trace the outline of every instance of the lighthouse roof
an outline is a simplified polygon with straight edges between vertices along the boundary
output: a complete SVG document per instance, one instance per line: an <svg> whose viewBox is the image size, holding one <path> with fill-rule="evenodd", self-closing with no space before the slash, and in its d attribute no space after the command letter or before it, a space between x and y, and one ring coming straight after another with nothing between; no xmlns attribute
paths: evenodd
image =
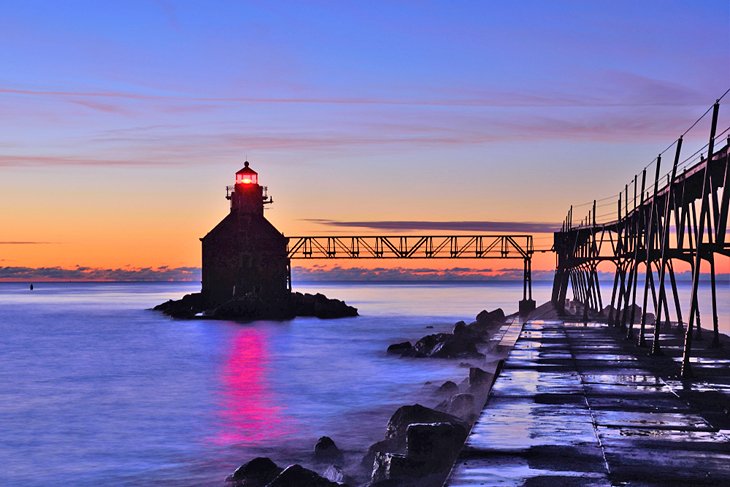
<svg viewBox="0 0 730 487"><path fill-rule="evenodd" d="M256 174L258 173L249 167L249 163L250 162L246 161L244 163L244 167L235 174Z"/></svg>

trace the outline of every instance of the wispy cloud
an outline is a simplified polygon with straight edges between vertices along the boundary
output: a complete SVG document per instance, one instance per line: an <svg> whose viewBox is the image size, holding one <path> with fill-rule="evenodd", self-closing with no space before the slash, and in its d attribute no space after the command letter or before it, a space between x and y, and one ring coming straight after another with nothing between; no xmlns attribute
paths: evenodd
<svg viewBox="0 0 730 487"><path fill-rule="evenodd" d="M173 159L165 160L155 159L151 158L147 159L120 159L90 158L73 156L17 155L0 154L0 167L5 167L66 166L139 166L164 165L176 163Z"/></svg>
<svg viewBox="0 0 730 487"><path fill-rule="evenodd" d="M240 104L294 104L331 105L375 105L439 107L592 107L663 106L677 106L702 104L707 102L700 94L681 85L623 72L611 71L603 76L612 82L605 84L606 88L589 95L574 95L546 90L541 92L533 91L470 90L461 88L458 92L447 89L433 90L427 97L399 96L390 98L384 97L319 96L315 94L308 96L204 96L186 93L146 93L116 90L78 90L58 88L41 89L0 86L0 94L68 99L77 102L83 99L115 99L124 100Z"/></svg>
<svg viewBox="0 0 730 487"><path fill-rule="evenodd" d="M37 241L0 241L0 245L39 245L56 244L59 242Z"/></svg>
<svg viewBox="0 0 730 487"><path fill-rule="evenodd" d="M429 231L434 230L463 232L468 231L476 232L549 233L559 230L560 224L543 222L475 221L340 221L321 219L309 219L308 221L331 227L350 228L366 228L375 230L398 231L425 230Z"/></svg>

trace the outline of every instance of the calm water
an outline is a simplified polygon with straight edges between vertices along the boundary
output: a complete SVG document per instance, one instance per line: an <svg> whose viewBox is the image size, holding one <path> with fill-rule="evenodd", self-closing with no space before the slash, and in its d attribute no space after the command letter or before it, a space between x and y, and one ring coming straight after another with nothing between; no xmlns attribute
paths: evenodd
<svg viewBox="0 0 730 487"><path fill-rule="evenodd" d="M113 284L39 284L31 294L24 285L0 284L0 470L1 485L138 485L156 483L183 485L222 485L226 475L253 456L266 455L281 463L298 462L308 466L313 445L320 435L329 435L348 453L348 461L357 461L369 444L382 438L387 419L398 406L419 402L433 406L437 402L423 383L465 378L469 373L457 361L401 359L384 354L388 344L450 329L457 319L470 320L482 308L514 311L522 284L436 285L326 285L298 286L303 291L320 291L359 307L362 317L332 321L302 318L282 323L261 321L248 324L210 321L175 321L145 308L196 289L194 284ZM722 324L729 328L728 285L720 293ZM535 300L545 302L551 293L548 283L535 283Z"/></svg>

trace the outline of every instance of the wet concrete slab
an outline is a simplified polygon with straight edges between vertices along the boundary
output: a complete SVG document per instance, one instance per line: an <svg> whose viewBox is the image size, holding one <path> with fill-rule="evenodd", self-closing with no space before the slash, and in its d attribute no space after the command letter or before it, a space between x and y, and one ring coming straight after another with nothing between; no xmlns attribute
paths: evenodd
<svg viewBox="0 0 730 487"><path fill-rule="evenodd" d="M528 322L524 326L493 388L488 401L446 483L451 486L494 485L525 486L622 485L631 486L690 485L730 485L730 409L730 351L710 351L692 362L703 375L693 383L674 378L680 334L665 348L667 357L649 357L646 348L639 348L622 333L605 325L551 322Z"/></svg>

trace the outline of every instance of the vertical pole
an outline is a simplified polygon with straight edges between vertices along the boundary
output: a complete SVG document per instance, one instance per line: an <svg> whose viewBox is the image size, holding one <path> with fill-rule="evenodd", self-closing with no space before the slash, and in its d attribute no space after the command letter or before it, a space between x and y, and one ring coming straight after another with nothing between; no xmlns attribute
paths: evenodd
<svg viewBox="0 0 730 487"><path fill-rule="evenodd" d="M668 261L669 267L670 283L671 283L675 305L676 312L678 321L677 328L679 330L683 329L683 324L681 307L678 292L675 276L673 269L673 265L671 260Z"/></svg>
<svg viewBox="0 0 730 487"><path fill-rule="evenodd" d="M662 221L663 221L662 234L660 244L660 262L658 279L659 293L659 306L657 311L654 332L654 337L652 347L652 355L660 355L661 351L659 343L659 329L661 325L661 307L663 301L667 316L665 321L669 322L669 314L667 306L667 302L665 282L665 276L667 265L667 252L670 245L670 214L674 190L674 185L683 142L683 138L681 136L677 141L671 176L667 187L666 198ZM678 321L681 326L681 312L679 308L678 298L674 274L672 269L670 276L672 286L675 299L677 305Z"/></svg>
<svg viewBox="0 0 730 487"><path fill-rule="evenodd" d="M523 301L527 300L527 283L528 275L527 262L527 258L523 258Z"/></svg>
<svg viewBox="0 0 730 487"><path fill-rule="evenodd" d="M709 166L709 162L714 151L714 142L716 131L719 108L719 100L713 106L712 122L708 147L708 160L705 166L704 171L702 195L698 232L696 236L696 242L692 277L691 302L689 324L685 336L681 373L682 378L687 378L692 376L690 361L691 348L692 342L692 332L694 316L697 310L697 293L699 281L702 247L702 243L704 228L704 216L707 209L707 193L708 180L710 176Z"/></svg>
<svg viewBox="0 0 730 487"><path fill-rule="evenodd" d="M699 265L697 267L699 274L701 267L701 255L699 252L699 244L701 237L698 233L702 231L698 225L696 206L694 201L690 203L690 211L692 230L688 235L690 244L690 248L694 249L694 254L691 255L693 260L695 254L700 255ZM702 330L700 316L700 311L697 304L696 315L697 317L695 333L695 338L698 342L702 340ZM692 272L694 272L694 259L692 262ZM697 301L697 295L693 300Z"/></svg>
<svg viewBox="0 0 730 487"><path fill-rule="evenodd" d="M616 301L617 291L619 276L619 264L617 261L614 277L614 281L609 311L608 322L609 326L614 326L614 317L617 313L616 312Z"/></svg>
<svg viewBox="0 0 730 487"><path fill-rule="evenodd" d="M711 272L711 293L712 301L713 323L713 338L711 346L712 348L716 348L720 347L717 309L716 286L715 267L715 263L714 254L710 254L709 257Z"/></svg>

